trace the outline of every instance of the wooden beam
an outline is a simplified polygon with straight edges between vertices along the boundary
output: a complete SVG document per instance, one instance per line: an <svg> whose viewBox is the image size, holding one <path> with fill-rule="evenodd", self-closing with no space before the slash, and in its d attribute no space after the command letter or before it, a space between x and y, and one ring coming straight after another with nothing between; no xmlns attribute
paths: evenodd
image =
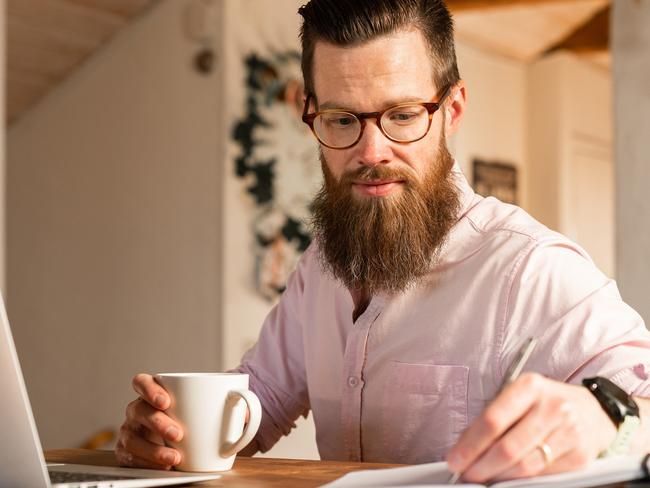
<svg viewBox="0 0 650 488"><path fill-rule="evenodd" d="M545 54L559 50L568 50L581 53L590 52L606 51L609 47L610 19L611 15L611 6L606 6L586 22L577 28L570 34L547 50Z"/></svg>
<svg viewBox="0 0 650 488"><path fill-rule="evenodd" d="M457 13L465 11L494 9L521 6L532 7L546 4L561 3L567 3L567 0L447 0L446 3L448 7L453 13ZM581 0L585 2L590 0Z"/></svg>
<svg viewBox="0 0 650 488"><path fill-rule="evenodd" d="M160 0L62 0L69 3L73 3L97 10L103 10L119 16L125 19L128 19L142 12L146 9L151 7L153 4L158 2Z"/></svg>

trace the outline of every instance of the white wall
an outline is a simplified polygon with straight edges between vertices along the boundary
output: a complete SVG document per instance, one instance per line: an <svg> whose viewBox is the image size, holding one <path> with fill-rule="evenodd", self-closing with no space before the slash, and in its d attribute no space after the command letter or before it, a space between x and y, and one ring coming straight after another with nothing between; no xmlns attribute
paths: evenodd
<svg viewBox="0 0 650 488"><path fill-rule="evenodd" d="M219 77L198 75L190 66L197 46L184 39L182 19L186 1L165 1L123 31L55 91L11 128L8 137L8 311L44 447L73 447L100 428L120 426L126 404L135 396L130 387L131 376L138 371L185 370L217 370L221 365L219 259L221 236L218 229L221 216L220 161Z"/></svg>
<svg viewBox="0 0 650 488"><path fill-rule="evenodd" d="M650 181L650 33L650 0L633 2L613 2L613 32L612 36L613 70L615 89L615 143L617 202L616 220L617 224L617 249L618 283L624 297L643 317L650 327L650 301L648 297L648 282L650 274L650 202L648 198L648 185Z"/></svg>
<svg viewBox="0 0 650 488"><path fill-rule="evenodd" d="M530 65L528 72L528 91L530 95L528 121L528 158L530 162L529 173L529 210L536 218L549 227L556 230L560 228L561 210L560 165L560 149L562 142L562 134L565 129L562 108L562 79L558 75L557 58L545 58Z"/></svg>
<svg viewBox="0 0 650 488"><path fill-rule="evenodd" d="M565 163L561 189L562 203L565 208L562 232L585 248L599 268L608 276L616 278L615 257L615 192L613 150L612 83L611 72L567 52L564 62L565 67L562 79L566 130L562 133L565 140L563 159Z"/></svg>
<svg viewBox="0 0 650 488"><path fill-rule="evenodd" d="M608 275L614 276L614 190L612 152L611 76L609 72L568 52L558 52L531 64L528 73L528 109L529 210L536 218L551 228L561 232L585 247L599 267Z"/></svg>
<svg viewBox="0 0 650 488"><path fill-rule="evenodd" d="M466 81L468 96L468 105L463 124L459 132L450 143L451 152L457 158L470 182L472 181L472 169L471 164L474 158L491 161L507 162L516 165L518 172L518 201L521 207L527 208L528 202L527 173L527 68L526 64L477 49L459 42L456 49L461 77Z"/></svg>

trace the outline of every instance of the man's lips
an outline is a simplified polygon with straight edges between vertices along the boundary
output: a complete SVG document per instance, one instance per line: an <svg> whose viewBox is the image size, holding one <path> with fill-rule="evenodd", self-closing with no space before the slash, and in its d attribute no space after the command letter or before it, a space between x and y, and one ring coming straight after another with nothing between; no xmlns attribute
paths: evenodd
<svg viewBox="0 0 650 488"><path fill-rule="evenodd" d="M384 196L389 194L400 187L404 182L404 180L396 179L387 179L385 180L359 181L353 181L353 188L357 191L362 194L373 196Z"/></svg>

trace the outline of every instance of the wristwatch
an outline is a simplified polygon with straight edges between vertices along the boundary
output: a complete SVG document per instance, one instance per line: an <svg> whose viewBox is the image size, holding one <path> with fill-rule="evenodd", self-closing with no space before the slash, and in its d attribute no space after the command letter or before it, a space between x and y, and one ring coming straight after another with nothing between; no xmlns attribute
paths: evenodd
<svg viewBox="0 0 650 488"><path fill-rule="evenodd" d="M610 446L599 455L603 457L628 454L632 435L640 424L639 411L638 406L631 396L612 382L602 377L583 378L582 383L594 396L615 425L617 429L617 433L616 437Z"/></svg>

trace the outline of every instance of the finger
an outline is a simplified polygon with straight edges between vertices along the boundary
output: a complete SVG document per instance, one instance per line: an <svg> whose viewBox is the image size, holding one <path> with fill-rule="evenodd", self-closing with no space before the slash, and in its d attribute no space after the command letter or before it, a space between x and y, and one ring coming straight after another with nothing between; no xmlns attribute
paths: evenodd
<svg viewBox="0 0 650 488"><path fill-rule="evenodd" d="M541 449L541 442L537 445L524 456L517 464L490 480L494 482L504 480L556 473L577 468L576 464L567 464L567 460L577 461L571 453L575 452L578 446L578 436L575 429L571 425L564 424L551 433L543 442L551 449L548 460Z"/></svg>
<svg viewBox="0 0 650 488"><path fill-rule="evenodd" d="M448 453L447 460L450 469L455 472L464 472L492 445L509 429L524 416L538 398L539 392L543 385L544 378L540 375L532 373L526 373L513 383L508 385L460 437L457 443Z"/></svg>
<svg viewBox="0 0 650 488"><path fill-rule="evenodd" d="M127 427L122 427L120 434L119 447L118 452L125 456L131 455L132 460L138 459L160 466L175 466L181 462L181 456L180 452L173 448L153 443L145 439L141 435Z"/></svg>
<svg viewBox="0 0 650 488"><path fill-rule="evenodd" d="M136 468L153 469L160 469L167 470L171 469L171 465L162 465L145 460L137 457L126 451L122 448L119 449L116 447L115 453L117 461L120 466Z"/></svg>
<svg viewBox="0 0 650 488"><path fill-rule="evenodd" d="M154 469L171 470L173 466L169 465L163 465L151 462L133 455L131 458L131 463L130 467L136 468L149 469Z"/></svg>
<svg viewBox="0 0 650 488"><path fill-rule="evenodd" d="M174 442L180 441L183 437L183 431L181 427L164 412L153 407L141 399L137 399L127 406L126 417L126 425L136 432L142 427L167 440Z"/></svg>
<svg viewBox="0 0 650 488"><path fill-rule="evenodd" d="M145 439L153 443L159 444L161 445L165 445L165 439L161 435L143 427L143 432L142 434Z"/></svg>
<svg viewBox="0 0 650 488"><path fill-rule="evenodd" d="M540 400L509 430L491 446L485 452L482 456L463 473L464 480L480 482L490 480L522 462L526 456L538 446L545 442L552 432L567 422L569 411L568 402L562 398L555 397L545 400Z"/></svg>
<svg viewBox="0 0 650 488"><path fill-rule="evenodd" d="M151 405L162 410L169 408L171 401L169 395L163 387L154 380L153 376L142 373L137 375L133 378L132 383L133 389L146 401Z"/></svg>
<svg viewBox="0 0 650 488"><path fill-rule="evenodd" d="M547 475L571 471L585 467L590 462L596 459L597 455L591 455L588 451L577 449L573 449L566 453L550 465L540 474Z"/></svg>
<svg viewBox="0 0 650 488"><path fill-rule="evenodd" d="M540 449L536 449L520 464L491 481L496 482L534 476L548 475L572 471L586 466L590 459L579 454L574 450L566 453L554 461L552 465L546 466L545 460Z"/></svg>
<svg viewBox="0 0 650 488"><path fill-rule="evenodd" d="M530 451L515 465L492 479L494 481L509 480L511 479L522 478L539 475L547 468L547 462L541 449L542 448L535 447Z"/></svg>

